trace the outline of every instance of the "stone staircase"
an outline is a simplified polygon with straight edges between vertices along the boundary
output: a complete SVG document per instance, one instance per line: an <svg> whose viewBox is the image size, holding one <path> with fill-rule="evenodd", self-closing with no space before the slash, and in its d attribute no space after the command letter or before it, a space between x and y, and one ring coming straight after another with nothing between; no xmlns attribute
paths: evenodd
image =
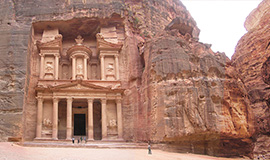
<svg viewBox="0 0 270 160"><path fill-rule="evenodd" d="M51 141L45 140L47 141L29 141L17 143L19 145L26 147L41 147L60 148L86 148L105 149L147 149L148 145L147 143L142 143L124 142L120 142L98 141L88 142L86 143L83 141L79 143L77 143L77 141L73 144L72 142L68 141ZM157 149L161 148L161 145L155 144L150 147L153 149Z"/></svg>

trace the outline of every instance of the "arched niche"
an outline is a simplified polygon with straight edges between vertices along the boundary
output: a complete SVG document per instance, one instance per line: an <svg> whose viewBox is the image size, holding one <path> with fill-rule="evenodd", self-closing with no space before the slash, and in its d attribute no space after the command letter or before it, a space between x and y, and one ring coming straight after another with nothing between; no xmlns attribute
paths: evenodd
<svg viewBox="0 0 270 160"><path fill-rule="evenodd" d="M81 36L78 36L76 40L75 38L77 44L73 46L67 50L67 55L70 60L71 58L72 66L72 80L81 79L86 80L88 79L87 74L88 73L87 69L88 64L88 60L90 60L92 53L91 49L87 47L82 44L83 40Z"/></svg>

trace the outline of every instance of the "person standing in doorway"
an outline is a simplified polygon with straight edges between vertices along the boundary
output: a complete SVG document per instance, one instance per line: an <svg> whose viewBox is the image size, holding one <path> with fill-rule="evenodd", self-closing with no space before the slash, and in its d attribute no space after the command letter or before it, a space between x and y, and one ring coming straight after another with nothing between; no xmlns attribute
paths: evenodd
<svg viewBox="0 0 270 160"><path fill-rule="evenodd" d="M73 145L75 140L73 136L72 141Z"/></svg>

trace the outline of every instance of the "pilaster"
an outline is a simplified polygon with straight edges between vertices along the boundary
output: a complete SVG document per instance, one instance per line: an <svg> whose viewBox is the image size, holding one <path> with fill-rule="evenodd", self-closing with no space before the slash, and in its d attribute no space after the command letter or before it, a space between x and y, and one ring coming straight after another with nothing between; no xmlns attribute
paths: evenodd
<svg viewBox="0 0 270 160"><path fill-rule="evenodd" d="M101 101L102 109L102 140L106 140L107 138L107 108L106 104L107 106L107 101L106 99L102 99Z"/></svg>
<svg viewBox="0 0 270 160"><path fill-rule="evenodd" d="M100 59L101 69L101 80L105 80L105 68L104 55L100 55Z"/></svg>
<svg viewBox="0 0 270 160"><path fill-rule="evenodd" d="M42 138L42 123L43 107L43 103L44 99L41 97L37 97L38 104L37 105L37 122L36 135L36 139L38 139Z"/></svg>
<svg viewBox="0 0 270 160"><path fill-rule="evenodd" d="M94 136L93 129L93 99L88 99L88 141L92 141L94 140L93 137Z"/></svg>
<svg viewBox="0 0 270 160"><path fill-rule="evenodd" d="M117 107L117 119L118 133L118 138L121 139L123 138L123 132L122 117L122 110L121 99L117 99L116 101Z"/></svg>
<svg viewBox="0 0 270 160"><path fill-rule="evenodd" d="M58 138L58 105L59 99L57 98L53 98L53 126L52 135L52 139L53 139L57 140Z"/></svg>
<svg viewBox="0 0 270 160"><path fill-rule="evenodd" d="M44 77L44 64L45 66L44 61L45 57L44 54L40 54L42 53L39 54L41 58L40 63L40 79L43 79Z"/></svg>
<svg viewBox="0 0 270 160"><path fill-rule="evenodd" d="M66 138L67 140L71 140L72 136L72 105L73 99L70 97L68 97L67 100L67 119L66 134Z"/></svg>

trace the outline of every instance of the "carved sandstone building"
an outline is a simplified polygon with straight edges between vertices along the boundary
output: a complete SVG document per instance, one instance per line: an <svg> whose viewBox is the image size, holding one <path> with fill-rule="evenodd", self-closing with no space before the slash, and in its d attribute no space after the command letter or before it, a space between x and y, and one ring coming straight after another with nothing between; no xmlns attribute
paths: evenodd
<svg viewBox="0 0 270 160"><path fill-rule="evenodd" d="M39 28L35 30L34 26L35 39L39 55L31 60L38 65L35 69L39 68L39 78L35 89L37 96L37 118L36 139L65 139L70 140L74 136L87 136L88 140L121 139L123 134L122 117L122 89L118 89L121 85L119 79L119 58L123 40L117 37L124 37L120 32L118 36L116 27L100 28L100 33L94 33L91 35L97 37L86 36L84 40L80 35L73 41L68 37L68 33L62 32L63 36L59 33L59 29L63 24L60 26L54 26L54 28L44 29ZM40 29L44 32L39 33ZM44 26L49 28L49 25Z"/></svg>
<svg viewBox="0 0 270 160"><path fill-rule="evenodd" d="M250 93L261 93L261 88L252 89L253 83L249 88L245 80L246 75L251 75L251 69L242 68L250 59L244 58L240 44L232 61L227 58L224 53L214 53L211 49L211 45L199 42L199 31L194 20L180 1L176 0L86 0L38 0L34 2L18 0L13 1L3 0L0 4L0 49L1 53L0 70L0 140L4 141L11 137L22 137L22 141L29 141L49 139L54 140L68 140L74 136L84 136L91 140L120 140L138 142L151 140L155 143L162 143L166 145L166 149L182 152L189 152L221 156L238 156L245 155L252 156L252 152L260 153L255 145L260 146L261 138L255 143L257 134L261 134L268 140L268 130L263 131L269 123L268 118L264 112L260 112L263 121L256 123L257 110L252 109L257 102L261 104L261 108L267 108L269 104L267 95L262 104L258 95ZM256 77L260 78L260 64L267 68L266 59L258 58L257 68L251 68L256 71ZM247 45L253 43L246 43L245 38L241 41ZM262 130L255 129L262 124ZM253 91L248 93L248 88Z"/></svg>

